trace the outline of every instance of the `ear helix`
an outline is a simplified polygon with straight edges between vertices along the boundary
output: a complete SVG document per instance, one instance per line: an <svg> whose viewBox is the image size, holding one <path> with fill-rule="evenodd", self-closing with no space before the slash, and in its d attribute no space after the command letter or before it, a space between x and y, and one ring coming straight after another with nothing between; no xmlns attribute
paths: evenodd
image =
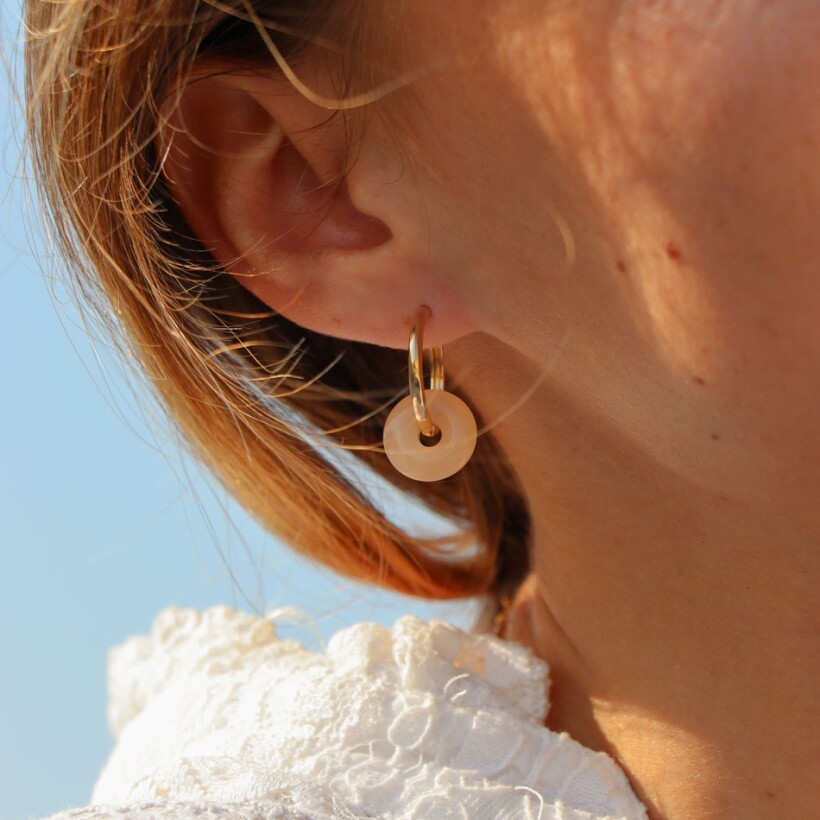
<svg viewBox="0 0 820 820"><path fill-rule="evenodd" d="M437 481L455 474L468 462L475 448L477 439L477 426L471 410L460 398L444 390L443 352L441 347L431 348L432 360L430 389L425 391L423 367L423 339L424 321L430 317L430 308L423 306L418 309L410 334L408 363L410 395L398 402L387 418L383 432L384 448L389 460L400 473L419 481Z"/></svg>

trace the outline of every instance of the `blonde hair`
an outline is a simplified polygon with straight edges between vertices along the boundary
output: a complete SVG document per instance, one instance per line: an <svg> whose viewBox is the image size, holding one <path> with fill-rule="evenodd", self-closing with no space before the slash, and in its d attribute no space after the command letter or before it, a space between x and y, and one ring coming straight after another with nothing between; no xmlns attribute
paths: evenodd
<svg viewBox="0 0 820 820"><path fill-rule="evenodd" d="M220 2L216 0L30 0L27 9L27 89L29 128L34 169L60 249L83 300L111 334L120 333L124 348L141 364L196 455L214 471L228 490L263 524L298 550L350 577L384 585L404 593L439 599L485 594L508 594L526 573L529 517L516 480L491 435L482 436L470 464L451 480L430 484L411 482L391 468L380 450L381 430L392 401L406 388L406 353L332 338L302 329L270 310L219 267L191 233L165 187L154 148L162 92L205 53L271 65L271 46L292 65L320 53L333 62L344 91L373 77L365 58L374 33L365 26L358 2ZM452 533L423 539L398 528L367 496L340 454L345 452L455 524Z"/></svg>

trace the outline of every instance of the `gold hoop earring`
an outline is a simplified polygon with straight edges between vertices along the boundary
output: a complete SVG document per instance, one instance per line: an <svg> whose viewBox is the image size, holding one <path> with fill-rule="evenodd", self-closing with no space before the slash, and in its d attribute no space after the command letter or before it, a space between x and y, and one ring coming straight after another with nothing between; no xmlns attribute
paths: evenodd
<svg viewBox="0 0 820 820"><path fill-rule="evenodd" d="M430 389L425 391L423 363L423 334L425 321L430 315L430 308L423 306L417 311L414 324L410 332L408 362L410 395L398 402L387 418L383 431L384 449L389 460L400 473L419 481L437 481L455 474L468 462L476 446L477 428L473 414L467 405L458 397L444 389L443 351L441 347L431 348L431 368Z"/></svg>

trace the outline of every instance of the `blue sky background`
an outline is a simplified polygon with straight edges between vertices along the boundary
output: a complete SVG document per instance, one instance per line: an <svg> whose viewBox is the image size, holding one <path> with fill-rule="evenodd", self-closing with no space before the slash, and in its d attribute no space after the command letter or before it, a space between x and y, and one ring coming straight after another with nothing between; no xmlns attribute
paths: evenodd
<svg viewBox="0 0 820 820"><path fill-rule="evenodd" d="M105 656L108 648L130 634L147 631L155 614L168 604L202 607L224 602L252 612L294 604L312 618L316 625L297 627L299 636L316 646L343 625L363 619L391 623L405 610L469 625L474 611L466 604L428 605L353 584L296 558L259 527L183 455L146 395L132 392L106 342L86 330L55 272L60 270L45 246L20 155L18 1L3 0L0 8L6 77L0 102L0 290L3 308L0 329L0 630L2 645L0 684L0 820L23 820L87 802L96 775L112 745L105 721Z"/></svg>

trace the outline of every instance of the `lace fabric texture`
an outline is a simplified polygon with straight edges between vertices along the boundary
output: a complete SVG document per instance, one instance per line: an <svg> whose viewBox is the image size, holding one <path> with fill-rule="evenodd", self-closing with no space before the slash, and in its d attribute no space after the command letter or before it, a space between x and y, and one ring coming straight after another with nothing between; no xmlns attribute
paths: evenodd
<svg viewBox="0 0 820 820"><path fill-rule="evenodd" d="M118 742L95 786L91 807L61 813L57 818L225 817L348 820L361 818L521 820L646 819L646 812L613 760L543 726L548 706L548 667L524 648L489 635L468 634L442 621L424 622L412 616L402 617L391 629L365 622L336 633L323 654L309 651L296 642L279 639L271 621L220 606L203 612L169 607L157 617L150 636L133 637L110 652L108 721Z"/></svg>

